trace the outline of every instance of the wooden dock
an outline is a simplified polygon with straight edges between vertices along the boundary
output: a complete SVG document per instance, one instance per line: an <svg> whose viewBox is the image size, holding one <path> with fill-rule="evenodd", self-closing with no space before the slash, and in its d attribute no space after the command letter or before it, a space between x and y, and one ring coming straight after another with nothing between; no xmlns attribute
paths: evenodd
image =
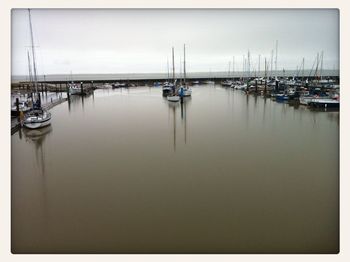
<svg viewBox="0 0 350 262"><path fill-rule="evenodd" d="M66 99L68 98L60 98L51 102L45 103L47 104L42 105L42 108L46 110L49 110L55 106L60 104L68 100ZM21 127L18 117L11 119L11 135L15 134Z"/></svg>

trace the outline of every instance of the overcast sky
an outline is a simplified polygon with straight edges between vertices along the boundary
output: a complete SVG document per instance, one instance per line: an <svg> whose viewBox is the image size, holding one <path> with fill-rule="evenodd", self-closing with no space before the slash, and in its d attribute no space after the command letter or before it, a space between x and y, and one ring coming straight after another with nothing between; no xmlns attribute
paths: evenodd
<svg viewBox="0 0 350 262"><path fill-rule="evenodd" d="M339 43L338 26L339 15L336 9L324 10L319 9L301 10L294 9L280 10L246 10L242 9L190 10L161 10L76 9L31 9L38 70L38 74L60 74L101 73L118 73L167 72L167 57L171 63L171 46L175 48L175 63L178 68L183 54L182 45L186 43L186 53L187 71L192 72L227 71L229 62L235 57L235 71L243 69L243 56L250 50L252 62L252 69L258 67L258 56L261 55L261 71L264 57L269 61L277 39L278 41L277 69L297 69L305 56L305 68L311 68L318 52L324 51L324 68L329 69L338 68ZM28 10L14 9L12 13L12 75L28 75L27 51L30 41Z"/></svg>

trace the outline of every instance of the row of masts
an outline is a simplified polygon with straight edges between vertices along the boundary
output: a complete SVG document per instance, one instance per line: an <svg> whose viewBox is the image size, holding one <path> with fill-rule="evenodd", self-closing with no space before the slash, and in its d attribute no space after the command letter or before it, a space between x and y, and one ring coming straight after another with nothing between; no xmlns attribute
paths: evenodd
<svg viewBox="0 0 350 262"><path fill-rule="evenodd" d="M180 78L183 82L184 85L186 85L186 47L184 43L183 48L183 63L180 55L180 69L179 67L180 74ZM175 83L176 78L175 75L175 60L174 51L174 47L172 47L172 79ZM167 57L167 81L170 82L170 75L169 60ZM183 72L182 70L182 64L183 65ZM183 75L181 77L182 71L183 73Z"/></svg>
<svg viewBox="0 0 350 262"><path fill-rule="evenodd" d="M258 55L258 68L252 68L251 58L251 54L248 49L247 56L243 55L242 63L241 79L255 77L261 77L261 54ZM264 74L265 78L273 79L273 76L276 80L278 77L277 57L278 51L278 41L276 41L275 49L271 51L270 61L267 61L267 57L264 57L265 63ZM323 66L323 61L324 53L322 50L320 54L318 52L309 74L309 77L311 77L313 72L314 72L313 76L314 78L322 80ZM295 74L296 77L299 77L301 74L302 80L304 80L305 74L305 59L303 56L300 66L298 64ZM231 61L229 61L228 66L228 70L227 77L234 79L235 75L235 56L233 56L232 61L232 73L231 70ZM285 72L284 67L282 72ZM273 63L274 65L274 71L273 68Z"/></svg>

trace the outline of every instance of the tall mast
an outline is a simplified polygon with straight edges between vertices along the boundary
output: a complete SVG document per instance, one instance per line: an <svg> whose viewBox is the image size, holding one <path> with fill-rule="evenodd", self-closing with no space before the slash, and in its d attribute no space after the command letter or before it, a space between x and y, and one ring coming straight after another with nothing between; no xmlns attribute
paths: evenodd
<svg viewBox="0 0 350 262"><path fill-rule="evenodd" d="M167 81L169 82L170 77L169 68L169 60L167 56Z"/></svg>
<svg viewBox="0 0 350 262"><path fill-rule="evenodd" d="M228 72L228 79L230 76L230 70L231 62L229 60L229 65L228 69L229 67Z"/></svg>
<svg viewBox="0 0 350 262"><path fill-rule="evenodd" d="M244 79L245 71L245 55L243 55L243 62L242 75L242 81Z"/></svg>
<svg viewBox="0 0 350 262"><path fill-rule="evenodd" d="M320 78L322 81L323 69L323 56L324 52L322 50L321 55L321 59L320 74Z"/></svg>
<svg viewBox="0 0 350 262"><path fill-rule="evenodd" d="M175 84L175 69L174 54L174 47L172 47L172 58L173 72L173 80Z"/></svg>
<svg viewBox="0 0 350 262"><path fill-rule="evenodd" d="M273 64L273 60L274 50L272 50L271 53L270 69L270 76L272 80L272 76Z"/></svg>
<svg viewBox="0 0 350 262"><path fill-rule="evenodd" d="M248 78L250 78L250 52L248 49Z"/></svg>
<svg viewBox="0 0 350 262"><path fill-rule="evenodd" d="M259 53L258 64L258 77L260 77L260 59L261 55ZM266 65L265 66L266 68Z"/></svg>
<svg viewBox="0 0 350 262"><path fill-rule="evenodd" d="M186 62L185 47L185 43L184 46L184 59L183 63L184 71L184 85L186 85Z"/></svg>
<svg viewBox="0 0 350 262"><path fill-rule="evenodd" d="M180 55L180 57L179 72L180 83L183 84L181 83L182 81L182 60Z"/></svg>
<svg viewBox="0 0 350 262"><path fill-rule="evenodd" d="M31 18L31 14L30 9L28 9L29 17L29 21L31 37L31 41L32 55L33 62L34 78L34 84L36 93L38 92L37 75L36 65L35 58L35 52L34 45L33 32Z"/></svg>
<svg viewBox="0 0 350 262"><path fill-rule="evenodd" d="M304 78L304 58L303 56L302 65L302 82Z"/></svg>
<svg viewBox="0 0 350 262"><path fill-rule="evenodd" d="M28 49L27 51L28 66L29 80L29 81L31 85L33 84L33 80L32 71L30 57Z"/></svg>
<svg viewBox="0 0 350 262"><path fill-rule="evenodd" d="M318 73L319 59L319 53L317 53L316 62L315 76L318 81Z"/></svg>
<svg viewBox="0 0 350 262"><path fill-rule="evenodd" d="M235 58L233 55L232 68L232 79L234 82L234 70L235 62Z"/></svg>
<svg viewBox="0 0 350 262"><path fill-rule="evenodd" d="M276 40L276 48L275 63L275 77L277 81L277 60L278 46L278 40Z"/></svg>

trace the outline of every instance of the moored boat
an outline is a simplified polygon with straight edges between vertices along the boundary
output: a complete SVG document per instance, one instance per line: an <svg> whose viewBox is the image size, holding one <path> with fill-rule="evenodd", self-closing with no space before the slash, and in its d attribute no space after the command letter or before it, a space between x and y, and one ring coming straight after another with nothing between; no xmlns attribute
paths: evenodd
<svg viewBox="0 0 350 262"><path fill-rule="evenodd" d="M37 87L38 86L37 79L36 71L35 56L34 44L32 27L30 10L28 10L29 16L29 22L30 26L32 55L33 59L34 77L34 82L36 91L36 95L37 99L36 100L33 104L33 110L29 111L24 117L23 122L24 127L31 129L35 129L47 126L51 124L51 113L45 110L41 107L41 101L40 94Z"/></svg>
<svg viewBox="0 0 350 262"><path fill-rule="evenodd" d="M48 111L41 109L37 109L39 110L34 110L27 113L25 119L23 123L24 126L30 129L34 129L41 128L47 126L51 124L51 113L48 112Z"/></svg>
<svg viewBox="0 0 350 262"><path fill-rule="evenodd" d="M69 85L69 93L72 95L80 95L81 93L81 88L73 82L72 81Z"/></svg>
<svg viewBox="0 0 350 262"><path fill-rule="evenodd" d="M15 105L14 104L11 108L11 116L18 116L19 114L19 112L27 113L28 112L32 109L29 105L27 101L19 101L18 109L19 109L17 112L17 106Z"/></svg>
<svg viewBox="0 0 350 262"><path fill-rule="evenodd" d="M339 108L340 104L340 101L335 99L327 98L314 98L316 99L312 99L308 104L310 107L317 108Z"/></svg>

